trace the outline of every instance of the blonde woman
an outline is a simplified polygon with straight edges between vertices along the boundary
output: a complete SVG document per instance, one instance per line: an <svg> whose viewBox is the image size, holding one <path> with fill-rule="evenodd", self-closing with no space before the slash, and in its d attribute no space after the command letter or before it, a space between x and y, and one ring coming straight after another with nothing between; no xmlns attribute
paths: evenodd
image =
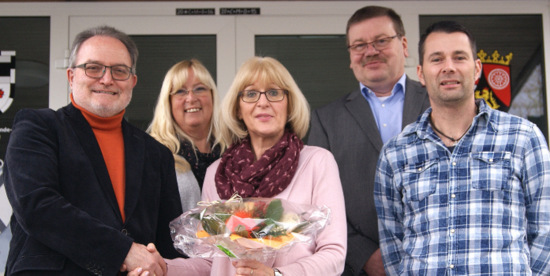
<svg viewBox="0 0 550 276"><path fill-rule="evenodd" d="M220 132L216 115L219 109L218 94L214 80L204 65L195 59L181 61L171 67L166 74L162 86L155 110L153 119L148 129L149 134L170 149L174 155L179 191L184 212L191 208L195 207L200 198L202 186L207 167L213 162L218 159L225 148L225 143L220 139Z"/></svg>
<svg viewBox="0 0 550 276"><path fill-rule="evenodd" d="M331 209L331 222L316 238L312 245L297 244L290 252L286 252L265 263L252 260L240 260L233 262L228 257L212 258L198 258L166 260L168 265L168 275L184 275L239 276L244 275L283 276L314 276L321 275L332 276L343 273L347 242L344 200L337 166L334 158L330 152L320 147L304 145L301 139L306 135L309 123L309 106L305 98L287 69L275 59L267 57L254 57L245 62L238 72L222 104L221 134L225 141L232 145L224 152L222 157L208 168L205 179L202 198L209 201L229 198L236 191L243 197L256 197L279 198L302 204L325 205ZM137 270L128 275L138 275Z"/></svg>

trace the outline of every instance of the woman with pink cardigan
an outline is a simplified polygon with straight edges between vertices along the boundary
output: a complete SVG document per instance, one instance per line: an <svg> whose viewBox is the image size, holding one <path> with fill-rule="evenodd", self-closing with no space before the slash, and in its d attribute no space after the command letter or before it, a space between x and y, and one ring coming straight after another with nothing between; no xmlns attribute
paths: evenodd
<svg viewBox="0 0 550 276"><path fill-rule="evenodd" d="M226 257L213 258L209 259L197 258L167 260L168 275L255 276L326 276L339 275L343 272L346 252L347 236L344 200L337 165L332 154L323 148L304 145L301 139L306 135L309 124L309 106L305 98L287 69L278 61L269 57L253 57L242 65L222 103L221 135L230 146L221 157L207 169L202 195L203 200L208 201L229 199L235 192L244 197L261 197L278 198L297 203L329 207L331 211L330 223L318 234L312 245L300 244L294 245L291 250L276 256L274 260L264 263L252 260L241 260L233 261Z"/></svg>

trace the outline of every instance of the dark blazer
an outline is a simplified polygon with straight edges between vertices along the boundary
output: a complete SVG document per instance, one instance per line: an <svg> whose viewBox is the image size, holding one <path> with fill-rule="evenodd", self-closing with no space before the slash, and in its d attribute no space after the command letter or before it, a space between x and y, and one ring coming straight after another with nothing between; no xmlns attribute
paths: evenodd
<svg viewBox="0 0 550 276"><path fill-rule="evenodd" d="M154 242L163 257L172 258L179 256L173 246L169 231L169 222L181 214L181 206L176 180L173 157L170 151L144 132L122 120L125 153L126 181L125 209L126 219L123 223L105 163L99 146L90 126L80 111L71 104L56 111L48 109L35 110L25 109L16 114L5 160L4 177L8 198L13 208L11 222L12 238L6 268L6 275L116 275L120 268L133 242L144 244Z"/></svg>
<svg viewBox="0 0 550 276"><path fill-rule="evenodd" d="M364 265L374 251L379 248L379 243L376 212L373 195L375 172L379 154L383 144L375 119L369 104L358 89L342 98L314 111L312 115L311 128L307 144L324 147L332 152L338 164L345 199L348 231L348 244L345 275L360 275ZM419 115L429 106L429 99L425 89L417 82L407 78L402 127L416 120Z"/></svg>

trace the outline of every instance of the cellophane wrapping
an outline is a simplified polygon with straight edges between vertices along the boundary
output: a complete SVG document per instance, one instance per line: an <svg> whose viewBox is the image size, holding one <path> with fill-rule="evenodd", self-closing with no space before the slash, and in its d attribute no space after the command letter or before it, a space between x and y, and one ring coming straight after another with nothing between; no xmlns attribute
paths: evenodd
<svg viewBox="0 0 550 276"><path fill-rule="evenodd" d="M329 207L298 204L283 199L273 198L242 198L235 196L228 200L211 202L201 202L198 207L184 213L170 223L171 233L175 248L189 257L197 257L208 258L224 256L235 259L252 259L264 262L273 258L277 253L290 249L294 244L301 243L312 244L316 236L329 223L330 211Z"/></svg>

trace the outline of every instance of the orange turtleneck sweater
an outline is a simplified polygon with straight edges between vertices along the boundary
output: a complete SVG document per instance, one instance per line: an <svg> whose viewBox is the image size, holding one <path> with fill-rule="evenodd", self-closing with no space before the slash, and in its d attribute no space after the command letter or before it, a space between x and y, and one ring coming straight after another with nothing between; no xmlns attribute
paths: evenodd
<svg viewBox="0 0 550 276"><path fill-rule="evenodd" d="M94 133L102 153L110 178L122 217L123 221L125 220L124 204L125 202L125 162L124 143L121 124L125 110L114 116L110 117L100 117L88 111L74 102L72 92L70 96L72 104L81 111L83 115L90 125Z"/></svg>

